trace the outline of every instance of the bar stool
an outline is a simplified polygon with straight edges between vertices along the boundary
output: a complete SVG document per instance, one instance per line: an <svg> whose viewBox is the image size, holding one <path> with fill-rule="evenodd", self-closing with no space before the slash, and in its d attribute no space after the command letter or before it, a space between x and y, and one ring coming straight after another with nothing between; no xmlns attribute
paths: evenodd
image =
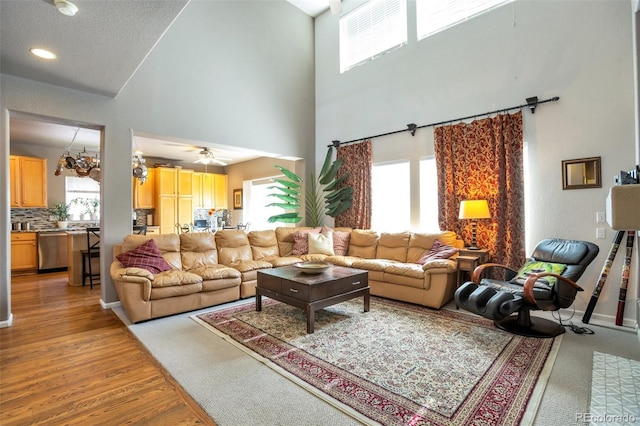
<svg viewBox="0 0 640 426"><path fill-rule="evenodd" d="M140 235L146 235L147 229L147 225L133 225L133 230L132 228L133 234Z"/></svg>
<svg viewBox="0 0 640 426"><path fill-rule="evenodd" d="M89 279L90 288L93 289L93 282L96 278L99 283L100 273L101 272L93 273L92 264L92 258L100 258L100 250L99 246L100 238L100 227L86 227L87 243L87 250L81 250L82 258L82 286L84 286L88 277Z"/></svg>

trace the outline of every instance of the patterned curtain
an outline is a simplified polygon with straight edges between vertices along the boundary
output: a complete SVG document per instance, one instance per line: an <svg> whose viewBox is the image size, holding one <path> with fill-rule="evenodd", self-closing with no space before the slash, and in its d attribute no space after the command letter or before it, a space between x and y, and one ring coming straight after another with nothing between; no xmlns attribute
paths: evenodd
<svg viewBox="0 0 640 426"><path fill-rule="evenodd" d="M471 221L458 219L459 205L462 200L471 199L487 199L492 219L482 219L477 221L477 246L489 249L492 261L518 268L523 262L525 255L523 151L522 120L522 111L514 114L507 114L475 121L469 124L462 123L455 125L439 127L434 130L434 144L438 173L439 222L441 229L452 230L458 233L468 244L471 240Z"/></svg>
<svg viewBox="0 0 640 426"><path fill-rule="evenodd" d="M370 229L371 225L371 180L372 158L371 141L368 140L363 142L337 147L337 158L342 158L344 162L338 173L339 176L349 172L349 175L343 184L345 186L352 186L354 190L353 203L350 209L345 211L335 218L335 227L348 227L362 229Z"/></svg>

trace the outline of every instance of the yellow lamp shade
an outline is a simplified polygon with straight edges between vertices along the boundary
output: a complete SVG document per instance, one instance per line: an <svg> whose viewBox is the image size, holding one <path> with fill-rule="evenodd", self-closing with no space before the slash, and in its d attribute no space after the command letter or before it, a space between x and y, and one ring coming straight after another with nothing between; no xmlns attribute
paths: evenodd
<svg viewBox="0 0 640 426"><path fill-rule="evenodd" d="M485 200L465 200L460 202L459 219L487 219L491 217L487 201Z"/></svg>

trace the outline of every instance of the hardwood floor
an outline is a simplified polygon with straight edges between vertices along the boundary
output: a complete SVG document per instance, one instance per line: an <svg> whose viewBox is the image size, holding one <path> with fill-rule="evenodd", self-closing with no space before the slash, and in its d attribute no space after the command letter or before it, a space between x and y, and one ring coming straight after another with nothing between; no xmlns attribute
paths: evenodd
<svg viewBox="0 0 640 426"><path fill-rule="evenodd" d="M147 351L111 310L104 310L99 306L100 287L68 287L65 273L12 277L12 309L15 319L11 327L0 329L0 424L4 426L35 424L60 425L76 424L91 425L105 424L200 425L216 425L207 415Z"/></svg>

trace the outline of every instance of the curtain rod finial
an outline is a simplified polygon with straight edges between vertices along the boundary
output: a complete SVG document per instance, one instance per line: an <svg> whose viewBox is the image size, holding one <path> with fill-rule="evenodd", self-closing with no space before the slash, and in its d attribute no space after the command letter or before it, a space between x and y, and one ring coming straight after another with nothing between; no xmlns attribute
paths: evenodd
<svg viewBox="0 0 640 426"><path fill-rule="evenodd" d="M532 114L534 113L538 103L538 98L539 97L536 96L532 97L526 98L526 101L530 109Z"/></svg>
<svg viewBox="0 0 640 426"><path fill-rule="evenodd" d="M408 129L411 131L411 135L414 136L415 136L416 131L417 127L418 126L414 123L409 123L411 124L407 124Z"/></svg>
<svg viewBox="0 0 640 426"><path fill-rule="evenodd" d="M332 146L336 148L340 146L340 141L338 140L333 140L332 142Z"/></svg>

